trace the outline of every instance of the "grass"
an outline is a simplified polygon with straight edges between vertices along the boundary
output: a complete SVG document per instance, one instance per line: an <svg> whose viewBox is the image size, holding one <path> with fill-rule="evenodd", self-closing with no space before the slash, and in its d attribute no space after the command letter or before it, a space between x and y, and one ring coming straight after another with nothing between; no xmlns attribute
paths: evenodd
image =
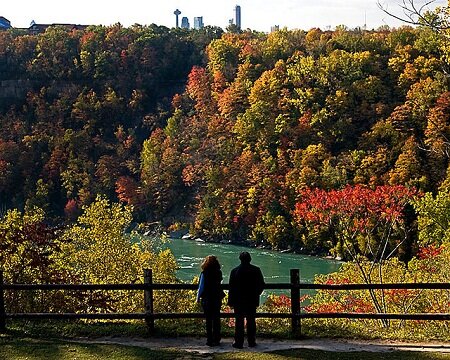
<svg viewBox="0 0 450 360"><path fill-rule="evenodd" d="M86 323L81 321L40 321L14 321L8 322L8 332L0 336L0 360L27 359L33 360L54 359L71 359L88 360L95 359L122 360L155 359L159 360L172 359L194 360L199 359L224 360L267 360L312 359L316 360L329 359L362 359L366 360L379 359L407 359L430 360L450 359L450 354L401 352L383 353L356 352L342 353L311 350L304 349L270 352L272 353L242 352L220 353L203 355L171 350L154 350L136 347L119 345L87 344L72 343L67 339L84 337L92 339L105 336L121 336L145 338L150 336L144 323L139 321L135 322L90 322ZM202 320L180 320L176 322L170 321L159 321L154 337L199 336L200 329L204 327ZM258 337L282 338L287 339L291 337L289 332L266 332L258 330ZM223 326L224 336L232 336L234 329Z"/></svg>
<svg viewBox="0 0 450 360"><path fill-rule="evenodd" d="M62 338L85 337L93 338L107 336L121 336L140 337L144 338L150 336L147 327L143 321L124 321L88 322L68 320L42 320L22 321L16 320L8 322L7 326L9 334L19 337L28 336L40 338ZM153 337L203 336L204 323L203 320L179 319L177 321L169 320L158 320ZM261 337L281 338L285 339L290 338L290 333L286 332L281 334L260 333ZM231 337L234 333L234 328L223 326L221 330L224 337Z"/></svg>
<svg viewBox="0 0 450 360"><path fill-rule="evenodd" d="M115 360L139 360L143 359L172 360L180 359L187 360L207 359L216 360L288 360L292 359L305 360L323 360L327 359L342 360L357 360L361 359L368 360L383 359L402 360L406 359L427 360L433 360L450 359L450 354L425 353L407 352L377 353L362 352L340 353L311 350L295 350L279 351L268 353L246 352L235 352L215 354L194 354L181 351L165 350L154 350L130 346L89 344L77 344L56 340L43 340L31 338L0 337L0 360L20 360L24 359L35 360L64 360L68 359L87 360L98 360L102 359Z"/></svg>
<svg viewBox="0 0 450 360"><path fill-rule="evenodd" d="M433 360L450 359L450 355L411 352L411 353L402 352L384 353L353 352L351 353L339 353L311 350L304 349L306 350L300 350L282 351L265 354L261 353L236 353L218 354L212 358L215 360L295 360L327 360L331 359L336 360L378 360L382 359L403 360L410 359L419 360Z"/></svg>
<svg viewBox="0 0 450 360"><path fill-rule="evenodd" d="M33 337L42 339L61 338L86 337L93 338L105 336L123 336L125 333L127 336L144 337L149 336L147 328L143 322L98 322L86 323L81 321L61 320L54 321L50 320L18 321L12 321L7 324L8 330L8 334L15 337Z"/></svg>
<svg viewBox="0 0 450 360"><path fill-rule="evenodd" d="M301 332L304 337L318 338L319 337L353 339L376 340L380 339L416 342L427 342L431 341L450 342L450 325L445 322L431 322L425 327L420 324L410 322L402 325L398 322L392 321L390 328L384 328L374 322L360 320L351 322L344 319L321 320L317 319L306 319L301 322ZM147 328L143 321L105 321L43 320L22 321L14 320L7 323L10 333L20 336L31 336L42 338L41 336L62 338L83 337L120 336L125 334L128 336L145 337L149 336ZM204 324L203 319L178 319L177 321L169 320L157 320L155 331L152 336L176 337L181 336L198 336L203 334ZM258 337L264 338L291 339L290 324L283 319L258 319ZM224 320L222 324L222 333L225 338L233 335L234 329Z"/></svg>
<svg viewBox="0 0 450 360"><path fill-rule="evenodd" d="M431 360L450 359L450 355L430 353L406 352L381 353L355 352L339 353L311 350L304 349L306 350L295 350L274 352L269 354L255 353L231 353L214 356L213 360L295 360L327 360L331 359L336 360L377 360L381 359L404 360L408 359L421 360Z"/></svg>
<svg viewBox="0 0 450 360"><path fill-rule="evenodd" d="M174 351L151 350L143 348L113 345L100 345L90 344L88 345L76 344L60 341L50 341L22 338L24 339L0 339L0 359L5 360L20 360L24 359L37 360L61 360L68 359L91 360L103 359L114 360L131 360L148 359L169 360L180 358L186 354ZM183 359L202 359L203 357L193 355Z"/></svg>

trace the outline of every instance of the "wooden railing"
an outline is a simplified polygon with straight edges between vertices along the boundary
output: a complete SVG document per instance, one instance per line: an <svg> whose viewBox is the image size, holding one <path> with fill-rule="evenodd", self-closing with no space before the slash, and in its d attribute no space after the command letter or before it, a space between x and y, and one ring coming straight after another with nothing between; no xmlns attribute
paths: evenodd
<svg viewBox="0 0 450 360"><path fill-rule="evenodd" d="M157 284L152 281L152 270L144 270L144 284L6 284L3 280L3 274L0 270L0 331L6 331L6 319L144 319L151 333L154 329L154 320L161 319L204 318L204 313L160 313L154 312L153 303L153 292L160 290L197 290L197 284ZM76 291L97 290L116 290L143 291L145 312L138 313L6 313L4 297L5 291L35 291L37 290L72 290ZM294 335L299 335L301 331L301 319L312 318L376 319L401 320L450 320L450 313L416 313L412 314L402 313L323 313L301 312L300 301L300 290L333 290L337 291L346 290L426 289L445 290L450 290L450 283L395 283L373 284L308 284L300 282L300 274L298 269L290 269L290 283L269 283L265 285L265 290L290 290L291 304L290 312L282 313L257 313L258 318L286 318L291 319L291 329ZM222 318L234 318L234 313L221 313ZM223 289L228 290L228 284L223 284Z"/></svg>

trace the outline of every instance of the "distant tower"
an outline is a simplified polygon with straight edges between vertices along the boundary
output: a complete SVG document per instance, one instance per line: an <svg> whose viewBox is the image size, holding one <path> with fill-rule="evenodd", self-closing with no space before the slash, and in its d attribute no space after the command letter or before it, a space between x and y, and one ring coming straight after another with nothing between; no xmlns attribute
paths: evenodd
<svg viewBox="0 0 450 360"><path fill-rule="evenodd" d="M236 5L234 9L235 17L235 24L238 29L241 29L241 7L238 5Z"/></svg>
<svg viewBox="0 0 450 360"><path fill-rule="evenodd" d="M187 29L191 28L190 27L189 21L187 17L183 17L181 21L181 28Z"/></svg>
<svg viewBox="0 0 450 360"><path fill-rule="evenodd" d="M194 17L194 29L202 29L204 26L203 21L203 17Z"/></svg>
<svg viewBox="0 0 450 360"><path fill-rule="evenodd" d="M174 14L176 17L176 28L180 27L179 26L179 16L181 13L182 12L178 10L180 9L176 9L174 12Z"/></svg>

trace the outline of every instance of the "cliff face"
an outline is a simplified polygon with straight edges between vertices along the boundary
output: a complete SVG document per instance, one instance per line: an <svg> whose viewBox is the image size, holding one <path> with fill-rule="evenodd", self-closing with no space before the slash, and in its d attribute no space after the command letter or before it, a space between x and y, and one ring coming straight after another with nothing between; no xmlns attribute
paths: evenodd
<svg viewBox="0 0 450 360"><path fill-rule="evenodd" d="M21 99L25 97L28 91L32 90L33 86L33 82L29 80L4 80L0 82L0 99L10 98L17 99Z"/></svg>
<svg viewBox="0 0 450 360"><path fill-rule="evenodd" d="M52 81L48 83L43 84L42 82L37 81L18 79L20 80L4 80L0 81L0 99L4 100L11 99L18 100L22 100L26 98L27 93L33 90L37 91L44 86L45 86L49 94L53 95L57 95L64 92L68 90L80 90L82 86L72 82L66 81Z"/></svg>

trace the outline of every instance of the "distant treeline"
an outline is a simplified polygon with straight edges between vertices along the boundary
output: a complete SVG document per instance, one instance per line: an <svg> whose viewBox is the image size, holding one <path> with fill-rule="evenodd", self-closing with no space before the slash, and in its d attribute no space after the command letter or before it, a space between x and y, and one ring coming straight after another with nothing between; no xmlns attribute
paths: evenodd
<svg viewBox="0 0 450 360"><path fill-rule="evenodd" d="M36 37L12 31L0 32L0 80L26 81L27 93L0 97L0 209L40 207L54 221L75 219L83 205L88 205L100 194L133 206L135 218L140 221L161 221L174 229L183 222L189 224L193 232L214 238L247 239L276 248L306 247L311 251L326 251L336 245L328 243L324 232L311 241L311 229L304 226L295 209L307 189L318 188L328 191L363 185L377 190L402 185L425 192L447 191L449 187L450 96L448 78L450 51L447 39L427 28L404 27L392 30L367 31L338 28L334 31L281 30L268 34L247 31L223 33L222 29L209 27L198 31L136 26L127 28L116 25L70 32L54 26ZM412 214L408 221L414 233L414 218Z"/></svg>

